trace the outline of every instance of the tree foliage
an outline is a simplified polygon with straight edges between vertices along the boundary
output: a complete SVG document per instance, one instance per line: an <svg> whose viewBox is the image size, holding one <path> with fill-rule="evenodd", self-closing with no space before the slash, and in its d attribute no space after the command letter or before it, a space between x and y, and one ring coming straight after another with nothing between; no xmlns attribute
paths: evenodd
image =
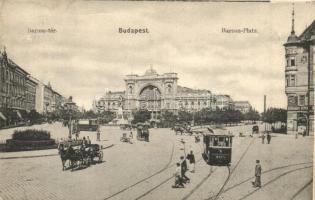
<svg viewBox="0 0 315 200"><path fill-rule="evenodd" d="M244 115L244 120L252 121L256 121L260 119L260 115L259 112L253 109L251 109L246 113Z"/></svg>
<svg viewBox="0 0 315 200"><path fill-rule="evenodd" d="M147 121L151 118L151 113L147 110L140 110L133 113L133 118L134 118L132 122L134 124L141 122L143 123Z"/></svg>
<svg viewBox="0 0 315 200"><path fill-rule="evenodd" d="M262 121L269 123L273 123L280 122L285 123L287 118L287 111L285 109L277 108L270 108L264 113L262 113Z"/></svg>

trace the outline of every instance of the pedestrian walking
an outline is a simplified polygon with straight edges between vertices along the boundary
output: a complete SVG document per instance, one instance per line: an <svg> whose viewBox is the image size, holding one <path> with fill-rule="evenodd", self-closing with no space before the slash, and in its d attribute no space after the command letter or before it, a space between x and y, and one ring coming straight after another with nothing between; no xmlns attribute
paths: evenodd
<svg viewBox="0 0 315 200"><path fill-rule="evenodd" d="M100 141L100 128L98 126L97 133L97 141Z"/></svg>
<svg viewBox="0 0 315 200"><path fill-rule="evenodd" d="M87 138L87 144L90 145L91 145L91 141L88 135Z"/></svg>
<svg viewBox="0 0 315 200"><path fill-rule="evenodd" d="M177 166L174 174L175 180L175 185L171 187L175 188L184 187L184 186L181 176L181 167L180 163L176 163L176 167Z"/></svg>
<svg viewBox="0 0 315 200"><path fill-rule="evenodd" d="M267 140L268 144L270 144L271 138L271 137L270 133L267 133Z"/></svg>
<svg viewBox="0 0 315 200"><path fill-rule="evenodd" d="M182 156L180 157L181 161L181 178L182 178L184 183L189 183L190 181L190 180L185 174L187 170L187 164L186 160L184 156Z"/></svg>
<svg viewBox="0 0 315 200"><path fill-rule="evenodd" d="M195 157L192 150L191 149L190 154L187 155L187 159L189 160L190 166L189 165L190 172L194 173L195 171Z"/></svg>
<svg viewBox="0 0 315 200"><path fill-rule="evenodd" d="M260 163L260 161L258 160L256 160L255 173L255 182L252 182L254 188L255 187L261 187L261 173L262 169Z"/></svg>
<svg viewBox="0 0 315 200"><path fill-rule="evenodd" d="M265 133L263 133L262 136L262 144L264 144L265 138Z"/></svg>

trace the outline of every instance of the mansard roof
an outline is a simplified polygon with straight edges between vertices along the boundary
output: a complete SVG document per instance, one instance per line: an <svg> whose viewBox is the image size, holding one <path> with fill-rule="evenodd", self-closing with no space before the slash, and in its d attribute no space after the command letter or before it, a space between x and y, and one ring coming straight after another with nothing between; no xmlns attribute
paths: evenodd
<svg viewBox="0 0 315 200"><path fill-rule="evenodd" d="M302 40L307 40L311 39L312 36L315 36L315 20L314 20L311 25L306 28L303 33L299 36L299 40L304 41Z"/></svg>
<svg viewBox="0 0 315 200"><path fill-rule="evenodd" d="M177 88L177 93L190 93L199 94L204 93L202 94L207 93L212 93L208 90L202 89L192 89L187 87L183 87L178 85Z"/></svg>
<svg viewBox="0 0 315 200"><path fill-rule="evenodd" d="M289 45L293 45L305 42L311 39L315 39L314 38L315 34L315 20L314 20L311 25L306 28L301 35L297 37L296 35L291 33L291 34L288 38L287 44L286 42L284 45L284 46ZM313 38L312 37L313 35Z"/></svg>
<svg viewBox="0 0 315 200"><path fill-rule="evenodd" d="M122 96L123 98L125 95L125 91L113 91L115 92L109 91L108 93L107 91L103 98L117 99Z"/></svg>

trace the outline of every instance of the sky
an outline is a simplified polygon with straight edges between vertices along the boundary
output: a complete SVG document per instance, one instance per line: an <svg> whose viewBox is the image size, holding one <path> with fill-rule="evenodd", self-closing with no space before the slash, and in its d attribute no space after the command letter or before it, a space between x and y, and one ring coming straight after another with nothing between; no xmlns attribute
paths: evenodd
<svg viewBox="0 0 315 200"><path fill-rule="evenodd" d="M9 58L35 77L45 83L49 82L56 91L67 97L72 95L77 104L87 109L91 108L93 99L101 97L107 90L120 91L125 89L124 77L131 73L142 75L151 66L159 73L176 72L179 78L178 84L182 86L199 89L207 89L216 94L228 94L235 100L248 100L258 111L263 111L263 96L267 94L267 106L286 108L286 97L284 91L284 45L291 30L291 21L292 3L268 3L172 2L68 1L42 1L20 0L15 2L0 1L0 47L5 45ZM295 2L295 30L298 36L315 20L315 3L305 2ZM149 29L149 34L119 34L118 28L145 28ZM230 29L256 28L257 33L223 33L221 28ZM55 29L56 33L32 33L29 29L49 29Z"/></svg>

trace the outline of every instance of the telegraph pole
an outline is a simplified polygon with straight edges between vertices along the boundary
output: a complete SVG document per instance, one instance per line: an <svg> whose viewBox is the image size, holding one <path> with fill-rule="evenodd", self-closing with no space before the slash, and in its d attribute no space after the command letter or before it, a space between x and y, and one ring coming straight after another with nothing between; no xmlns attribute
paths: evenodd
<svg viewBox="0 0 315 200"><path fill-rule="evenodd" d="M266 95L264 95L264 114L266 118ZM265 122L265 133L266 131L266 120Z"/></svg>

